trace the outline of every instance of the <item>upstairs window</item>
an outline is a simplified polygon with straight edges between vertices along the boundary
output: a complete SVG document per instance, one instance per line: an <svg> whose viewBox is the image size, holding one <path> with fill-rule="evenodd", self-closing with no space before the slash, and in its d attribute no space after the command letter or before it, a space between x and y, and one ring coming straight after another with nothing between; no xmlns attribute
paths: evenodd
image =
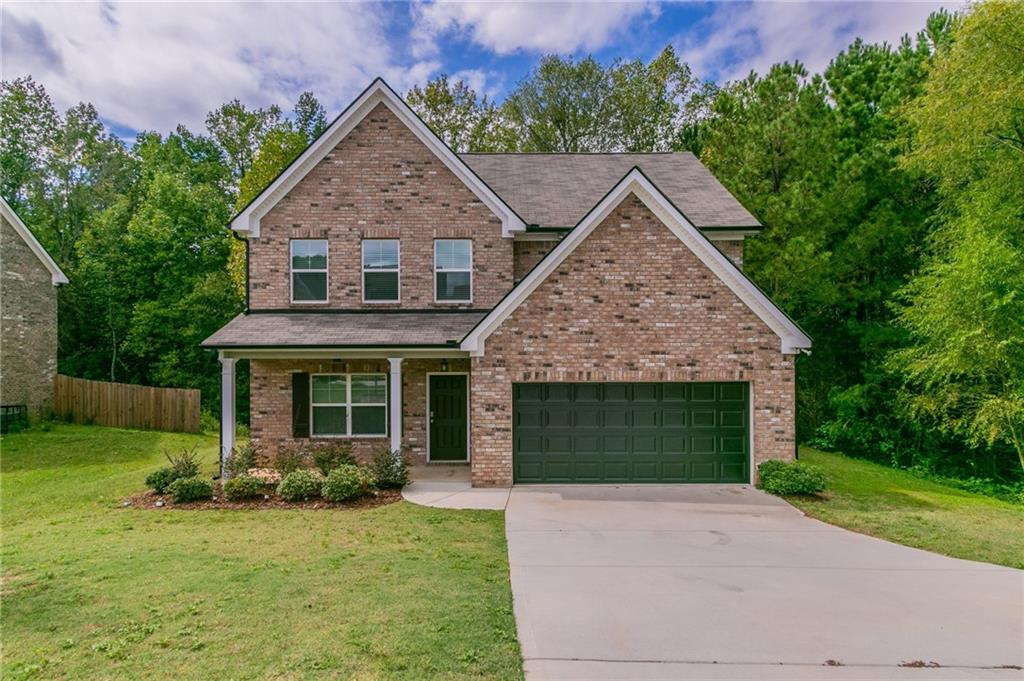
<svg viewBox="0 0 1024 681"><path fill-rule="evenodd" d="M472 240L435 240L435 301L440 302L472 302Z"/></svg>
<svg viewBox="0 0 1024 681"><path fill-rule="evenodd" d="M363 298L364 302L399 302L399 240L363 240L362 246Z"/></svg>
<svg viewBox="0 0 1024 681"><path fill-rule="evenodd" d="M328 301L327 285L328 275L328 246L326 240L292 240L290 257L291 263L291 299L293 303L323 303Z"/></svg>

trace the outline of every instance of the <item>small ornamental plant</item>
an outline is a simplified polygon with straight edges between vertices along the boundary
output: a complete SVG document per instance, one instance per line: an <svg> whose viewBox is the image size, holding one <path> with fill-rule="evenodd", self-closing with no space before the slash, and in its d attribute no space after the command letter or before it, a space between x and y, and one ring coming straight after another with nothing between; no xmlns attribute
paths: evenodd
<svg viewBox="0 0 1024 681"><path fill-rule="evenodd" d="M324 499L334 502L341 502L362 496L369 493L374 484L374 479L372 474L364 468L356 465L343 464L330 472L323 482L321 489L321 493Z"/></svg>
<svg viewBox="0 0 1024 681"><path fill-rule="evenodd" d="M296 471L303 469L307 467L307 457L305 452L301 448L284 446L279 448L273 459L273 466L282 476L286 476Z"/></svg>
<svg viewBox="0 0 1024 681"><path fill-rule="evenodd" d="M225 498L231 501L241 501L263 497L265 486L262 481L252 476L246 475L239 475L225 482L223 488Z"/></svg>
<svg viewBox="0 0 1024 681"><path fill-rule="evenodd" d="M302 469L291 472L284 476L277 488L277 494L286 501L304 501L316 498L320 495L321 485L320 477L311 470Z"/></svg>
<svg viewBox="0 0 1024 681"><path fill-rule="evenodd" d="M189 477L187 478L180 478L176 480L168 486L167 492L172 498L175 503L185 503L208 500L213 496L213 486L211 482L198 477Z"/></svg>
<svg viewBox="0 0 1024 681"><path fill-rule="evenodd" d="M376 486L381 489L399 489L408 483L409 458L403 451L394 452L387 447L380 447L374 451L370 468L376 482Z"/></svg>
<svg viewBox="0 0 1024 681"><path fill-rule="evenodd" d="M817 467L801 463L797 461L789 462L774 460L768 460L758 465L759 479L757 487L769 493L781 496L796 495L814 495L823 492L826 487L827 480L823 471Z"/></svg>
<svg viewBox="0 0 1024 681"><path fill-rule="evenodd" d="M341 465L353 465L357 463L352 452L352 445L347 442L320 443L311 448L311 456L314 466L325 476Z"/></svg>

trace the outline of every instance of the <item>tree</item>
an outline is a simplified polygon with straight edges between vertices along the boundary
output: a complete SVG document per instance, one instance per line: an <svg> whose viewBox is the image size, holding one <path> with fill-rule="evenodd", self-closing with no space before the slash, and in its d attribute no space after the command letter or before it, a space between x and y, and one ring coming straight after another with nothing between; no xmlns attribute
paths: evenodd
<svg viewBox="0 0 1024 681"><path fill-rule="evenodd" d="M276 106L249 110L237 98L206 115L206 124L208 132L220 147L225 155L233 176L237 181L247 173L251 166L256 153L265 136L282 122L280 108Z"/></svg>
<svg viewBox="0 0 1024 681"><path fill-rule="evenodd" d="M684 103L695 87L690 68L679 60L671 44L647 65L638 60L614 64L610 70L611 87L610 92L611 122L618 149L631 152L671 151L681 123L680 114Z"/></svg>
<svg viewBox="0 0 1024 681"><path fill-rule="evenodd" d="M16 210L22 211L31 205L31 194L38 196L41 192L46 167L60 128L59 115L44 88L30 77L0 82L0 179L0 192Z"/></svg>
<svg viewBox="0 0 1024 681"><path fill-rule="evenodd" d="M328 127L325 109L311 91L304 91L299 97L293 110L294 116L294 124L297 130L302 133L308 144L316 139Z"/></svg>
<svg viewBox="0 0 1024 681"><path fill-rule="evenodd" d="M510 130L501 113L485 96L480 96L462 80L451 81L445 73L431 80L422 88L415 86L407 93L406 98L410 106L443 141L456 152L477 151L511 151L516 146Z"/></svg>

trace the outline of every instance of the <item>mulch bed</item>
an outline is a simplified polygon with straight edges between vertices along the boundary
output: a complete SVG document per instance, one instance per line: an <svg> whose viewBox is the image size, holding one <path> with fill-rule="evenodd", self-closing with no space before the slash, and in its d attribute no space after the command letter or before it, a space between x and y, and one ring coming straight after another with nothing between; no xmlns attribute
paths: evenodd
<svg viewBox="0 0 1024 681"><path fill-rule="evenodd" d="M377 490L369 495L348 501L336 503L319 499L302 502L286 502L271 491L266 492L269 498L243 501L229 501L224 498L220 483L215 483L213 499L207 501L175 504L168 495L159 495L150 490L129 497L122 502L125 507L159 510L177 509L194 510L252 510L275 509L343 509L358 510L374 508L397 502L402 499L400 490Z"/></svg>

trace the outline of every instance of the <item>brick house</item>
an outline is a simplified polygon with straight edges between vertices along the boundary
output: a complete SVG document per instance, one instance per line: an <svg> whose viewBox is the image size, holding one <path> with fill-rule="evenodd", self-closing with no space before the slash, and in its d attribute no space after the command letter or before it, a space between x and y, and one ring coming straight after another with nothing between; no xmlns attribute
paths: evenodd
<svg viewBox="0 0 1024 681"><path fill-rule="evenodd" d="M25 407L29 416L41 415L52 407L55 377L57 370L57 286L69 282L63 272L8 203L0 197L0 338L0 401L6 418L7 412L18 413Z"/></svg>
<svg viewBox="0 0 1024 681"><path fill-rule="evenodd" d="M234 362L244 358L251 362L251 434L265 452L312 440L345 437L362 457L379 447L404 448L417 463L468 462L476 486L537 482L750 482L760 460L795 456L795 356L812 345L808 336L742 273L743 241L762 227L691 154L456 154L440 141L389 86L378 79L306 150L230 224L248 242L248 308L203 343L219 352L223 376L222 456L228 456L234 443Z"/></svg>

